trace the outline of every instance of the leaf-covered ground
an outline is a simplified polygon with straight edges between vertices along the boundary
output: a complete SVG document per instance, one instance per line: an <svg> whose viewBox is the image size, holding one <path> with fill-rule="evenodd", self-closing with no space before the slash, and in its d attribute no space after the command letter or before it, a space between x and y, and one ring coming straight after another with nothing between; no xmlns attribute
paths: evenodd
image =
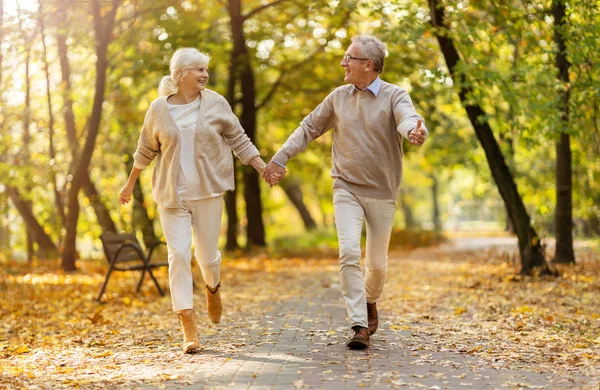
<svg viewBox="0 0 600 390"><path fill-rule="evenodd" d="M103 304L95 301L106 267L102 262L80 262L81 270L67 275L56 271L56 263L27 267L14 263L4 264L0 271L0 388L100 388L104 386L135 388L168 387L176 388L197 383L211 384L202 372L191 375L190 366L207 367L252 355L246 352L267 347L292 327L287 322L275 335L272 314L294 305L296 297L321 295L322 290L337 290L337 261L333 259L268 258L263 257L226 259L223 269L223 297L226 310L222 324L215 326L207 319L203 290L198 287L195 298L201 343L208 347L199 355L180 354L180 331L168 297L160 297L148 280L139 295L135 293L136 277L130 273L112 275ZM350 354L350 359L369 360L385 347L385 332L401 334L417 353L433 356L442 353L465 357L471 370L481 367L522 370L539 373L549 373L574 382L572 388L597 389L600 370L600 257L594 247L578 245L577 265L560 267L561 277L544 279L516 277L513 266L514 248L479 246L474 251L468 243L461 246L444 245L437 248L395 252L391 255L386 288L379 305L382 316L382 330L375 340L372 355ZM314 327L305 333L296 331L296 341L319 336L324 346L306 352L315 358L332 348L347 354L337 360L329 356L313 374L323 378L335 372L334 367L349 357L343 346L347 334L343 328L332 329L316 321ZM354 382L357 387L420 388L418 375L412 375L413 382L401 381L403 368L399 366L394 378L389 371L379 373L373 364L370 382ZM535 382L522 383L506 381L502 388L536 388ZM156 274L163 287L167 284L166 269L161 269ZM290 352L280 363L280 372L294 354ZM451 388L441 378L439 384L427 388ZM311 387L295 379L288 386ZM331 299L341 306L341 297L334 293ZM347 384L355 378L347 373L342 380ZM311 361L304 355L296 355L299 362ZM250 380L260 374L251 372Z"/></svg>

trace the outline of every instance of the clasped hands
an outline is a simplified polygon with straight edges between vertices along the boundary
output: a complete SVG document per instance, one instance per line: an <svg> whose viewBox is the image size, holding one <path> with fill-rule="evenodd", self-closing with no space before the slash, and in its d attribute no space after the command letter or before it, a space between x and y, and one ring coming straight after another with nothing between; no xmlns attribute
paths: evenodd
<svg viewBox="0 0 600 390"><path fill-rule="evenodd" d="M279 183L283 178L287 172L285 168L271 161L272 162L268 163L262 172L262 176L268 184L272 187Z"/></svg>

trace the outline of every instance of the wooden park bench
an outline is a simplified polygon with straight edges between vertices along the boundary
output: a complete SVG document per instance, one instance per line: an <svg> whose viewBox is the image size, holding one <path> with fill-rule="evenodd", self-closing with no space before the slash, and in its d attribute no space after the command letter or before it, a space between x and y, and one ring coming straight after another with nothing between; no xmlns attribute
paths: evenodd
<svg viewBox="0 0 600 390"><path fill-rule="evenodd" d="M97 299L99 302L106 288L109 278L113 271L134 271L141 270L141 276L136 290L138 293L147 271L160 294L164 296L165 294L154 275L152 270L159 267L168 266L168 262L152 263L151 258L153 252L156 247L165 243L161 242L157 242L149 246L147 255L141 248L135 234L119 233L105 233L100 236L106 258L109 264L109 268Z"/></svg>

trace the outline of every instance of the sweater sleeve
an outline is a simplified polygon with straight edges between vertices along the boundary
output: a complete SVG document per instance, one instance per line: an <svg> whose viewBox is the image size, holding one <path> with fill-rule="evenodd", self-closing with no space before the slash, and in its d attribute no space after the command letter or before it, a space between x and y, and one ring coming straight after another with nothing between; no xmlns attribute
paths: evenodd
<svg viewBox="0 0 600 390"><path fill-rule="evenodd" d="M160 146L158 139L155 136L153 130L154 127L152 121L152 105L147 111L141 133L138 142L137 149L133 156L134 160L134 167L142 169L147 167L154 159L159 152Z"/></svg>
<svg viewBox="0 0 600 390"><path fill-rule="evenodd" d="M324 134L333 127L335 121L334 98L334 93L332 92L309 115L304 118L300 125L292 134L273 157L272 161L285 165L287 161L306 149L309 143Z"/></svg>
<svg viewBox="0 0 600 390"><path fill-rule="evenodd" d="M428 132L423 117L416 112L409 94L403 89L399 89L398 92L393 95L392 102L393 109L397 130L403 137L408 138L409 132L415 129L419 118L422 122L421 128L425 131L427 138L428 136Z"/></svg>
<svg viewBox="0 0 600 390"><path fill-rule="evenodd" d="M238 119L233 112L226 100L223 97L220 103L221 108L220 110L224 113L220 119L219 117L219 123L222 128L222 135L225 141L229 146L237 157L241 160L243 164L248 165L253 158L260 155L258 150L247 135L241 125Z"/></svg>

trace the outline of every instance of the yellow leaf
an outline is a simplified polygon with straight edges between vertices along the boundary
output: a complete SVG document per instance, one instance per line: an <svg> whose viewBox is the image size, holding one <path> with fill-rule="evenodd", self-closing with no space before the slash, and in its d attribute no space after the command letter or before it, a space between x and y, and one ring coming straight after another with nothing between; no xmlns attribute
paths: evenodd
<svg viewBox="0 0 600 390"><path fill-rule="evenodd" d="M524 305L526 306L521 306L512 310L515 312L524 314L525 313L529 313L533 312L533 309L531 307Z"/></svg>
<svg viewBox="0 0 600 390"><path fill-rule="evenodd" d="M103 316L102 316L101 312L97 312L90 318L90 322L91 320L92 324L96 324L102 321L103 320Z"/></svg>
<svg viewBox="0 0 600 390"><path fill-rule="evenodd" d="M474 352L478 352L482 350L483 348L483 346L479 345L477 346L476 346L469 351L469 352L473 353Z"/></svg>
<svg viewBox="0 0 600 390"><path fill-rule="evenodd" d="M122 300L122 302L126 305L130 305L132 301L131 300L129 297L124 297Z"/></svg>
<svg viewBox="0 0 600 390"><path fill-rule="evenodd" d="M105 357L113 355L113 351L111 350L106 350L106 351L95 354L93 357L98 358Z"/></svg>
<svg viewBox="0 0 600 390"><path fill-rule="evenodd" d="M403 326L396 325L392 325L387 329L394 330L409 330L410 328L410 326L403 325Z"/></svg>
<svg viewBox="0 0 600 390"><path fill-rule="evenodd" d="M20 354L26 353L31 351L27 345L21 345L15 349L15 353Z"/></svg>
<svg viewBox="0 0 600 390"><path fill-rule="evenodd" d="M464 314L467 310L466 308L462 307L457 307L456 309L455 307L454 313L455 315L459 315Z"/></svg>

